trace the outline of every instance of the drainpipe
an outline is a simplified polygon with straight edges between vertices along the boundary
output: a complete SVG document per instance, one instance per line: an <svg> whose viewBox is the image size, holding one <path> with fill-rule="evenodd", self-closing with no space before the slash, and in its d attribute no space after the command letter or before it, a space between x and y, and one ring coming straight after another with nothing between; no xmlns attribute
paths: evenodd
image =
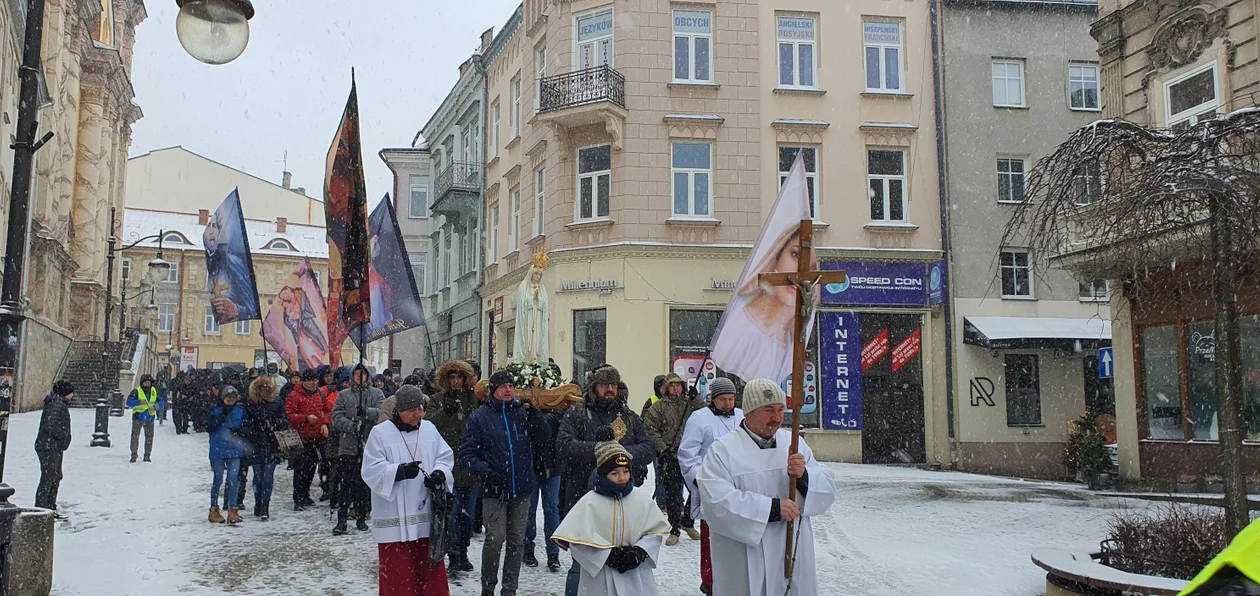
<svg viewBox="0 0 1260 596"><path fill-rule="evenodd" d="M485 249L482 234L482 228L487 220L487 206L485 202L486 182L486 140L493 137L489 135L487 119L488 113L488 77L483 60L485 55L478 53L471 58L474 67L481 78L482 96L479 129L482 136L479 146L481 150L480 155L482 166L479 191L480 201L480 219L476 227L478 260L475 264L477 271L477 289L473 291L478 302L476 319L479 327L482 323L481 288L484 281ZM479 359L485 364L494 361L493 355L483 358L483 348L489 346L489 341L482 342L480 334L477 341L486 345L479 345L477 351ZM492 324L487 330L487 336L495 332Z"/></svg>
<svg viewBox="0 0 1260 596"><path fill-rule="evenodd" d="M949 216L950 212L947 194L946 153L944 122L944 99L942 85L942 65L940 41L940 0L930 0L930 14L936 139L941 236L944 259L945 278L947 282L946 295L943 305L946 322L945 330L946 386L948 435L950 446L950 463L956 466L958 462L955 404L954 327L952 300L952 292L949 288L952 284Z"/></svg>

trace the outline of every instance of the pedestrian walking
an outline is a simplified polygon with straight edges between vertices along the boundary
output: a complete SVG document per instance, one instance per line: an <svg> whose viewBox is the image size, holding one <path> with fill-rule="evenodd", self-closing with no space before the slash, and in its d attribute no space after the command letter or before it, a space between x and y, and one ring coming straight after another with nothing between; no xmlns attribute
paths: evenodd
<svg viewBox="0 0 1260 596"><path fill-rule="evenodd" d="M380 389L368 385L370 373L365 365L359 364L352 370L350 387L339 392L331 415L332 425L339 437L337 452L338 477L340 490L337 500L337 521L333 531L333 535L344 535L347 531L348 518L351 508L355 511L356 528L361 531L368 531L367 519L370 508L370 493L360 474L364 445L380 414L380 406L385 397Z"/></svg>
<svg viewBox="0 0 1260 596"><path fill-rule="evenodd" d="M209 435L209 455L213 476L211 490L211 506L208 519L212 523L222 523L235 524L240 523L237 498L239 477L238 476L243 450L243 442L240 434L245 414L244 407L239 401L240 394L233 385L225 385L220 392L221 404L212 410L206 421L206 428ZM226 481L227 485L226 491L228 511L226 519L222 516L219 506L219 492L221 484Z"/></svg>
<svg viewBox="0 0 1260 596"><path fill-rule="evenodd" d="M706 403L699 396L688 397L684 380L674 372L666 376L663 385L664 396L650 407L644 420L648 432L656 448L660 474L655 480L664 487L667 514L671 525L671 534L665 541L666 546L673 546L677 544L680 533L684 530L692 540L700 540L700 534L693 527L689 511L685 510L682 494L684 481L677 454L687 419L694 411L705 409Z"/></svg>
<svg viewBox="0 0 1260 596"><path fill-rule="evenodd" d="M144 462L151 462L151 457L153 445L154 422L157 416L158 406L162 399L151 375L146 374L141 376L140 385L133 389L126 402L127 407L132 410L131 447L131 463L136 463L138 456L139 437L142 430L145 436L144 451Z"/></svg>
<svg viewBox="0 0 1260 596"><path fill-rule="evenodd" d="M310 489L323 446L323 440L327 437L328 429L324 422L326 416L325 403L318 387L318 376L314 370L309 369L301 373L301 383L290 393L286 402L286 411L291 429L296 429L303 443L303 451L293 459L293 498L295 511L301 511L316 504L310 496Z"/></svg>
<svg viewBox="0 0 1260 596"><path fill-rule="evenodd" d="M38 431L34 445L40 467L40 478L35 495L35 507L52 510L58 519L63 517L57 510L57 499L60 483L63 478L62 468L64 452L68 449L71 443L71 421L68 404L74 397L75 389L69 381L59 380L53 384L52 390L45 398Z"/></svg>
<svg viewBox="0 0 1260 596"><path fill-rule="evenodd" d="M157 418L159 426L163 426L167 418L167 411L170 405L170 393L169 370L167 366L162 366L158 372L155 385L163 399L160 399L157 405Z"/></svg>
<svg viewBox="0 0 1260 596"><path fill-rule="evenodd" d="M452 490L453 452L432 424L424 419L424 395L417 387L403 386L395 395L396 410L390 421L373 427L364 448L360 474L371 490L373 516L372 535L378 546L378 592L380 596L450 596L444 562L439 558L435 564L430 563L430 513L428 504L431 490Z"/></svg>
<svg viewBox="0 0 1260 596"><path fill-rule="evenodd" d="M670 523L656 506L652 495L645 489L636 490L632 481L632 458L629 452L615 440L612 429L605 427L600 429L596 451L598 464L592 479L592 489L574 504L557 529L554 538L559 545L567 549L583 569L577 592L585 596L655 596L657 592L653 570L659 561L659 553L663 538L670 535Z"/></svg>
<svg viewBox="0 0 1260 596"><path fill-rule="evenodd" d="M543 511L543 542L549 572L560 571L559 546L552 541L553 534L560 521L559 513L561 476L555 448L555 436L564 413L564 409L540 409L539 413L548 427L548 439L543 448L534 453L534 471L538 488L531 495L531 503L524 538L524 553L523 562L526 567L537 567L539 563L535 556L535 543L537 536L537 514L540 504Z"/></svg>
<svg viewBox="0 0 1260 596"><path fill-rule="evenodd" d="M523 555L523 539L531 496L536 489L532 454L546 447L548 429L542 416L528 400L516 400L514 376L504 370L491 375L488 384L490 395L485 404L473 412L466 427L460 448L460 456L471 473L482 480L482 499L481 504L486 532L482 554L481 582L483 596L492 596L499 581L500 554L504 554L502 565L502 596L516 596Z"/></svg>
<svg viewBox="0 0 1260 596"><path fill-rule="evenodd" d="M270 518L270 502L274 485L274 474L279 456L279 450L275 432L290 429L288 418L283 406L277 400L277 390L272 376L262 376L250 384L249 402L245 407L243 464L252 467L254 474L254 516L265 521Z"/></svg>
<svg viewBox="0 0 1260 596"><path fill-rule="evenodd" d="M730 379L720 376L709 385L710 400L706 408L693 412L687 420L677 457L686 485L692 496L691 516L700 521L701 549L700 557L701 593L712 595L713 577L709 529L701 513L697 479L701 465L713 442L739 426L744 416L743 411L735 407L736 387Z"/></svg>
<svg viewBox="0 0 1260 596"><path fill-rule="evenodd" d="M455 540L449 541L449 562L447 569L452 575L476 570L468 557L468 549L471 542L473 525L480 499L480 490L477 477L472 474L460 456L459 447L469 420L479 404L471 387L474 370L464 361L454 360L443 364L438 370L437 379L443 389L431 397L425 411L425 419L432 423L455 453L453 492L454 497L453 508L456 519Z"/></svg>

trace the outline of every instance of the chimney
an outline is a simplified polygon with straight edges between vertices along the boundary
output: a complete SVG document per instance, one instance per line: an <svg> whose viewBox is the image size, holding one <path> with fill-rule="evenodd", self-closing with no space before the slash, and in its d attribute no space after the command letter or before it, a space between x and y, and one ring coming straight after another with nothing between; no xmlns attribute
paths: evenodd
<svg viewBox="0 0 1260 596"><path fill-rule="evenodd" d="M305 196L306 191L305 187L299 187L295 189L292 191L296 193Z"/></svg>
<svg viewBox="0 0 1260 596"><path fill-rule="evenodd" d="M287 229L287 218L283 217L278 217L276 221L276 229L277 233L286 233Z"/></svg>
<svg viewBox="0 0 1260 596"><path fill-rule="evenodd" d="M210 213L207 209L200 209L198 215L199 225L203 226L208 225L209 221Z"/></svg>
<svg viewBox="0 0 1260 596"><path fill-rule="evenodd" d="M483 32L481 36L479 53L483 55L487 52L493 40L494 34L494 28L492 27Z"/></svg>
<svg viewBox="0 0 1260 596"><path fill-rule="evenodd" d="M283 171L282 176L282 187L285 189L290 189L292 181L292 176L291 172Z"/></svg>

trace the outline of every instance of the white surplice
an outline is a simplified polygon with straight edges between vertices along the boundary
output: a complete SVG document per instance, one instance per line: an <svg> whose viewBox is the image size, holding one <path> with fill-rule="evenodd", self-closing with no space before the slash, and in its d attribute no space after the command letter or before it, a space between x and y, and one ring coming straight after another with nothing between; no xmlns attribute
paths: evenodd
<svg viewBox="0 0 1260 596"><path fill-rule="evenodd" d="M424 485L424 477L436 470L444 471L448 491L453 490L454 453L431 422L423 419L417 431L402 432L391 420L374 426L364 448L361 470L362 477L372 492L372 535L377 543L408 542L430 537L430 514L429 491ZM421 461L421 475L413 479L395 481L399 466L412 461Z"/></svg>
<svg viewBox="0 0 1260 596"><path fill-rule="evenodd" d="M696 498L692 499L691 515L694 520L703 520L697 493L696 479L699 475L701 463L715 440L738 427L744 416L742 409L736 408L730 417L717 416L709 407L693 412L687 420L677 454L683 477L688 489Z"/></svg>
<svg viewBox="0 0 1260 596"><path fill-rule="evenodd" d="M627 497L618 500L589 491L571 509L553 533L552 540L563 548L567 548L581 569L578 595L583 596L658 596L653 571L659 558L659 553L664 537L670 534L670 524L657 506L650 492L643 489L634 489ZM605 565L610 549L616 546L638 546L648 553L648 558L635 569L622 573Z"/></svg>
<svg viewBox="0 0 1260 596"><path fill-rule="evenodd" d="M768 523L773 498L787 499L788 478L786 471L791 432L781 429L776 434L777 447L762 449L741 426L715 440L704 460L697 480L703 516L709 526L714 596L784 596L788 584L783 571L787 540L785 522ZM801 506L802 516L795 525L800 532L790 595L802 596L818 594L814 546L810 518L824 513L836 499L834 476L828 468L814 459L812 452L802 438L798 451L805 456L809 492L803 497L798 493L796 502Z"/></svg>

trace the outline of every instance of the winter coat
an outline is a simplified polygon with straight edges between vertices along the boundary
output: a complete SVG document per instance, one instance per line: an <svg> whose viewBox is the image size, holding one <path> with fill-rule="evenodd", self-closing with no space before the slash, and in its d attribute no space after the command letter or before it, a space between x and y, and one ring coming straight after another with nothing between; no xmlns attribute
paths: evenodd
<svg viewBox="0 0 1260 596"><path fill-rule="evenodd" d="M303 386L299 384L289 395L286 404L286 411L291 429L296 429L303 440L309 440L322 438L321 428L327 415L323 396L318 389L314 392L307 392ZM307 416L316 416L316 422L307 421Z"/></svg>
<svg viewBox="0 0 1260 596"><path fill-rule="evenodd" d="M473 413L480 404L471 390L453 390L447 389L433 396L425 409L425 419L430 421L437 429L445 442L454 449L455 462L453 480L455 488L467 488L476 484L476 477L472 475L460 457L460 446L467 425Z"/></svg>
<svg viewBox="0 0 1260 596"><path fill-rule="evenodd" d="M67 399L51 391L45 399L39 427L35 443L35 451L62 452L67 450L71 443L71 421Z"/></svg>
<svg viewBox="0 0 1260 596"><path fill-rule="evenodd" d="M561 474L556 451L556 436L558 432L560 423L566 410L562 409L544 409L539 411L547 425L549 432L549 439L541 453L535 452L534 468L536 476L540 478L548 478Z"/></svg>
<svg viewBox="0 0 1260 596"><path fill-rule="evenodd" d="M589 490L589 480L596 467L595 448L597 442L595 438L596 430L602 426L613 426L618 417L626 428L620 442L633 457L632 476L636 486L641 486L646 477L648 467L655 461L656 447L648 435L642 419L619 400L611 407L592 407L596 399L593 387L584 396L584 402L570 407L561 420L556 440L557 459L560 463L562 477L561 516Z"/></svg>
<svg viewBox="0 0 1260 596"><path fill-rule="evenodd" d="M126 401L126 406L132 410L132 414L133 420L144 422L151 422L156 420L156 410L147 409L148 401L142 402L138 392L143 389L138 386L131 391ZM152 407L156 409L163 409L165 406L165 399L160 390L156 386L152 385L145 393L146 396L154 400ZM135 409L144 406L140 412Z"/></svg>
<svg viewBox="0 0 1260 596"><path fill-rule="evenodd" d="M706 401L698 397L688 399L685 389L683 394L676 396L667 394L650 407L644 419L648 435L652 440L658 453L676 454L687 418L695 411L707 407Z"/></svg>
<svg viewBox="0 0 1260 596"><path fill-rule="evenodd" d="M245 416L242 433L245 440L244 463L251 465L277 462L278 446L274 432L290 429L289 421L283 405L276 401L264 401L255 403L251 401L245 405Z"/></svg>
<svg viewBox="0 0 1260 596"><path fill-rule="evenodd" d="M331 414L332 426L339 432L338 455L345 456L360 456L368 437L380 414L380 406L385 397L380 389L366 385L362 385L342 391L338 394Z"/></svg>
<svg viewBox="0 0 1260 596"><path fill-rule="evenodd" d="M229 408L221 404L212 410L206 420L206 429L209 434L209 460L242 458L243 452L243 439L240 434L245 415L245 409L242 403L238 402Z"/></svg>
<svg viewBox="0 0 1260 596"><path fill-rule="evenodd" d="M541 413L535 408L525 409L517 401L505 402L492 399L472 413L460 444L460 457L471 473L483 480L482 496L488 498L515 499L532 495L537 487L533 466L533 453L546 446L548 429Z"/></svg>

